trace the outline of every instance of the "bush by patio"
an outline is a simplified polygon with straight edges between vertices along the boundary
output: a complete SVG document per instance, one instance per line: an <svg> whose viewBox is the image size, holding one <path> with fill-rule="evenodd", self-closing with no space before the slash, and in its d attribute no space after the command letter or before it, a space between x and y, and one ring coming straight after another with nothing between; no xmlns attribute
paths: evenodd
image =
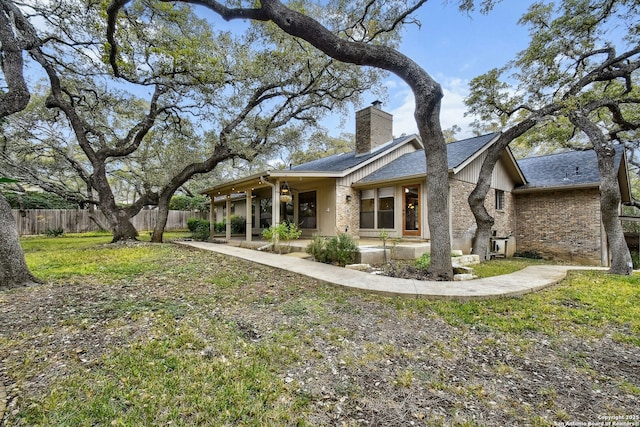
<svg viewBox="0 0 640 427"><path fill-rule="evenodd" d="M350 234L342 233L327 239L314 234L312 241L306 248L306 252L312 255L316 261L343 266L348 264L352 264L355 260L358 247Z"/></svg>
<svg viewBox="0 0 640 427"><path fill-rule="evenodd" d="M190 218L187 222L187 227L192 234L191 237L195 240L205 241L209 239L210 233L210 221L208 220L194 218Z"/></svg>

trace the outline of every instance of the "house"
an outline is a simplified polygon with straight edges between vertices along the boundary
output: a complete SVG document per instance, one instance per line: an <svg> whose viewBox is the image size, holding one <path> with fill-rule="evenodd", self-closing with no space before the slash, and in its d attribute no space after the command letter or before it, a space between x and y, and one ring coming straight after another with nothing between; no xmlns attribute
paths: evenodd
<svg viewBox="0 0 640 427"><path fill-rule="evenodd" d="M211 215L213 221L237 215L246 218L245 239L250 240L272 224L287 221L297 223L307 239L315 234L329 236L344 232L360 238L378 238L383 230L395 238L428 240L426 182L426 165L424 149L418 135L411 135L392 138L392 115L382 110L378 102L356 113L356 147L354 152L334 155L281 170L270 170L207 189L203 193L211 196ZM608 264L606 240L600 219L599 198L599 177L595 155L592 151L572 152L517 161L508 147L502 154L493 172L491 187L485 203L488 211L495 218L493 250L510 256L517 252L534 252L548 257L567 258L586 263ZM499 133L492 133L447 144L450 194L450 209L449 218L453 248L470 252L476 225L467 201L468 196L475 186L487 149L498 139ZM620 186L624 201L631 200L624 150L618 151ZM230 220L227 220L226 238L231 239Z"/></svg>

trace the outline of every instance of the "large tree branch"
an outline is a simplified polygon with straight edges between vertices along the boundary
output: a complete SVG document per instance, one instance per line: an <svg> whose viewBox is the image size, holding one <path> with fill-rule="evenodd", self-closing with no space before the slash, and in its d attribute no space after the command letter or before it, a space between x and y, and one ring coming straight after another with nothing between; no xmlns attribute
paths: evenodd
<svg viewBox="0 0 640 427"><path fill-rule="evenodd" d="M30 94L24 76L24 64L22 54L25 47L20 41L20 35L16 33L17 28L16 21L22 16L20 11L15 8L8 0L0 0L0 63L4 77L8 90L5 92L0 91L0 119L22 110L27 106L30 98Z"/></svg>

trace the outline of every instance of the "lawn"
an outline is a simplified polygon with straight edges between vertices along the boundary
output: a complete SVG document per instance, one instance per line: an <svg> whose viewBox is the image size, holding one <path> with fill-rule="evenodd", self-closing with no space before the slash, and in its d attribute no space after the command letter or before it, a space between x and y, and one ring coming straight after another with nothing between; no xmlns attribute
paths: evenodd
<svg viewBox="0 0 640 427"><path fill-rule="evenodd" d="M571 273L563 283L541 292L516 298L464 303L380 296L329 286L315 280L233 258L169 244L109 244L108 234L23 239L28 265L47 284L0 293L0 377L7 388L8 406L2 425L82 426L89 425L234 425L464 425L557 425L570 422L599 422L603 416L637 416L640 399L640 277L616 277L594 272ZM526 261L501 260L484 267L489 271L509 271L527 265Z"/></svg>

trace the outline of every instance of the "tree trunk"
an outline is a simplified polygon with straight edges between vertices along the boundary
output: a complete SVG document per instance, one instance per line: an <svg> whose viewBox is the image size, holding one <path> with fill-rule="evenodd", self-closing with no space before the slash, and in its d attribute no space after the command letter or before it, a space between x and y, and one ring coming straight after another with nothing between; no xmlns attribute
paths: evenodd
<svg viewBox="0 0 640 427"><path fill-rule="evenodd" d="M129 214L123 209L119 207L114 203L110 204L104 203L100 203L100 209L107 219L110 228L113 234L112 243L129 240L137 240L138 235L137 231L131 222Z"/></svg>
<svg viewBox="0 0 640 427"><path fill-rule="evenodd" d="M440 112L441 88L435 83L435 87L427 89L420 95L416 92L416 106L415 117L425 149L427 172L428 226L430 231L431 247L431 262L427 272L435 279L446 280L453 280L453 271L451 257L451 242L449 218L450 214L449 205L449 185L448 166L446 146L440 126L439 116Z"/></svg>
<svg viewBox="0 0 640 427"><path fill-rule="evenodd" d="M493 171L503 152L514 139L522 135L535 126L539 119L554 111L558 108L555 104L551 104L533 113L526 119L517 124L500 134L497 140L488 148L486 156L481 167L476 185L474 189L470 194L468 198L468 203L476 221L477 226L473 241L472 254L479 255L481 261L489 259L489 244L491 236L492 228L495 222L494 218L490 215L485 206L486 197L490 189Z"/></svg>
<svg viewBox="0 0 640 427"><path fill-rule="evenodd" d="M113 236L112 243L128 240L137 240L138 234L136 229L131 222L129 217L124 211L120 210L121 211L117 212L115 217L116 221L112 224L112 228Z"/></svg>
<svg viewBox="0 0 640 427"><path fill-rule="evenodd" d="M488 190L482 190L480 186L476 186L468 198L468 202L475 219L477 228L474 235L471 254L479 255L481 262L489 259L489 244L492 233L492 228L494 224L494 218L488 212L484 204Z"/></svg>
<svg viewBox="0 0 640 427"><path fill-rule="evenodd" d="M493 171L502 151L509 143L500 144L500 138L488 150L479 174L478 180L474 189L470 194L468 198L468 202L475 219L477 228L473 239L472 250L472 254L479 255L481 261L486 261L489 257L489 243L494 223L494 219L487 210L485 204L486 197L490 188Z"/></svg>
<svg viewBox="0 0 640 427"><path fill-rule="evenodd" d="M10 206L0 193L0 243L0 283L0 290L4 290L19 287L32 285L41 282L33 276L27 267L22 248L20 243L15 220L12 215Z"/></svg>
<svg viewBox="0 0 640 427"><path fill-rule="evenodd" d="M160 198L157 208L158 208L155 226L151 238L151 242L158 243L162 243L164 230L166 226L169 210L169 204L167 199Z"/></svg>
<svg viewBox="0 0 640 427"><path fill-rule="evenodd" d="M579 112L575 112L570 115L571 122L588 135L597 155L600 178L600 207L603 224L608 241L611 260L610 274L631 275L633 268L632 261L619 217L619 210L621 202L621 197L617 175L617 169L615 163L615 152L612 141L608 140L600 128L587 117Z"/></svg>
<svg viewBox="0 0 640 427"><path fill-rule="evenodd" d="M601 178L600 189L600 195L601 215L610 250L611 262L609 273L624 275L631 275L633 268L632 259L624 236L624 232L619 217L619 210L621 199L615 161L615 152L611 146L609 150L596 150L598 157L598 165Z"/></svg>

